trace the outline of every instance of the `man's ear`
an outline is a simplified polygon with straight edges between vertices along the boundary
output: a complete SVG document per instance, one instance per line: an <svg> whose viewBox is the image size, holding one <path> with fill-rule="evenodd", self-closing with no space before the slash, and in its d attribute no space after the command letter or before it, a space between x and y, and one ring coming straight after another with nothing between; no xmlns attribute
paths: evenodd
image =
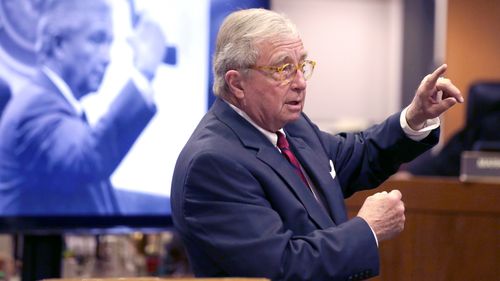
<svg viewBox="0 0 500 281"><path fill-rule="evenodd" d="M232 94L238 99L243 99L244 97L244 91L242 83L243 77L241 73L239 71L235 70L230 70L226 72L225 76L225 80Z"/></svg>

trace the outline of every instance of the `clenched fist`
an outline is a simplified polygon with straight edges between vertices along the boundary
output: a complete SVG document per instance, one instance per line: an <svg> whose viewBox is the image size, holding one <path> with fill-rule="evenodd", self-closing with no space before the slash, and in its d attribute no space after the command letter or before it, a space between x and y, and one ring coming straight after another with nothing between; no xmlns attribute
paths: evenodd
<svg viewBox="0 0 500 281"><path fill-rule="evenodd" d="M404 227L405 217L404 213L405 209L403 201L401 200L402 196L401 192L397 190L393 190L388 193L386 191L377 193L367 198L357 215L365 220L371 227L377 237L378 241L381 241L389 239L400 233Z"/></svg>
<svg viewBox="0 0 500 281"><path fill-rule="evenodd" d="M141 16L132 36L128 40L134 51L134 64L137 69L150 80L154 77L156 70L161 63L165 55L166 45L166 40L162 30L158 24L146 15Z"/></svg>

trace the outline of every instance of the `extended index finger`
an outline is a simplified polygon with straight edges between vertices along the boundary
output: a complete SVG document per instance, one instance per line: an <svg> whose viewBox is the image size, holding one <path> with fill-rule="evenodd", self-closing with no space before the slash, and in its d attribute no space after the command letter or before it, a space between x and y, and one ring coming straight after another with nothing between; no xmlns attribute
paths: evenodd
<svg viewBox="0 0 500 281"><path fill-rule="evenodd" d="M427 81L428 86L429 84L434 86L439 78L440 77L445 73L447 69L447 65L446 64L442 64L441 66L437 68L434 72L429 75Z"/></svg>

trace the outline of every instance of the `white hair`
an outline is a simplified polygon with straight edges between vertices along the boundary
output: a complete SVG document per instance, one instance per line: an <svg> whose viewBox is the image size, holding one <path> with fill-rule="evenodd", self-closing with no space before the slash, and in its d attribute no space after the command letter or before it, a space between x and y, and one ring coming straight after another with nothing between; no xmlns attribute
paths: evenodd
<svg viewBox="0 0 500 281"><path fill-rule="evenodd" d="M60 41L66 37L83 29L86 25L91 15L95 13L100 13L111 14L111 9L107 0L46 0L41 8L40 18L37 27L37 38L35 47L39 61L43 61L48 58L52 57L54 48Z"/></svg>
<svg viewBox="0 0 500 281"><path fill-rule="evenodd" d="M225 75L228 70L237 69L242 70L255 64L259 56L259 50L256 45L269 39L299 37L296 26L285 16L269 10L263 9L248 9L234 12L227 17L222 24L218 33L215 53L213 62L214 80L213 91L216 96L223 96L227 94L229 90L225 80Z"/></svg>

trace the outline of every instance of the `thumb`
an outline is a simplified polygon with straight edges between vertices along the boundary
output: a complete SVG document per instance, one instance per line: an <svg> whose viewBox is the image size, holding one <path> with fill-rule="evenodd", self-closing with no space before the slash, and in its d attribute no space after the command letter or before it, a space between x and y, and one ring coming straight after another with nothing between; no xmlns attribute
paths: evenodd
<svg viewBox="0 0 500 281"><path fill-rule="evenodd" d="M455 97L449 97L445 99L444 99L440 102L438 107L437 110L438 111L437 114L439 115L446 111L453 106L458 103L458 102Z"/></svg>
<svg viewBox="0 0 500 281"><path fill-rule="evenodd" d="M390 191L388 195L395 198L399 200L400 199L402 198L402 195L400 191L396 189L391 191Z"/></svg>

